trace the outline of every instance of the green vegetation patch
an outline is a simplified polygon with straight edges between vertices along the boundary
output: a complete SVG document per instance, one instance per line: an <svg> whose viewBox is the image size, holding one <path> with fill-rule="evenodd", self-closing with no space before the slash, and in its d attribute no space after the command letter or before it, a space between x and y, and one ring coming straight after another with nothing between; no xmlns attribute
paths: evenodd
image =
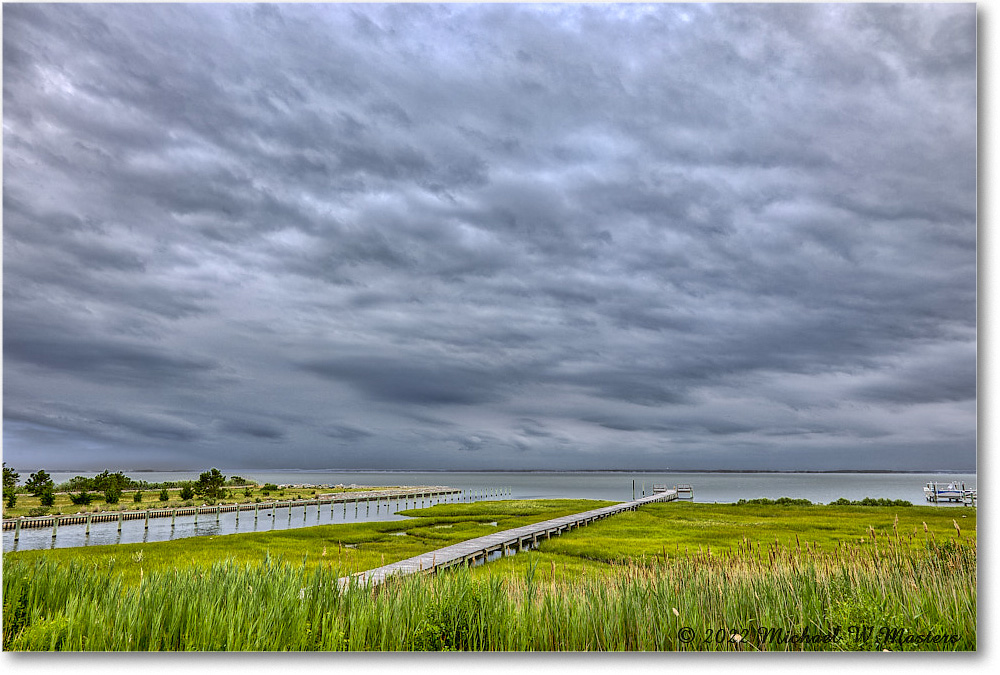
<svg viewBox="0 0 1000 675"><path fill-rule="evenodd" d="M50 549L6 553L3 558L31 561L44 558L60 564L79 563L117 572L127 585L137 583L143 573L192 567L207 567L224 559L239 564L256 563L268 558L314 567L336 567L349 574L408 558L425 552L498 531L605 506L613 502L585 500L513 500L442 504L400 512L413 517L407 520L323 525L286 530L178 539L173 541Z"/></svg>
<svg viewBox="0 0 1000 675"><path fill-rule="evenodd" d="M905 508L861 506L787 506L743 504L706 504L670 502L650 504L545 541L539 546L540 562L544 567L550 560L580 572L588 563L590 573L598 573L610 563L706 553L721 554L746 546L758 549L777 544L782 547L831 551L848 543L866 547L898 537L905 546L921 551L931 540L940 543L950 539L976 539L976 509L969 507L910 506ZM514 557L497 564L512 567L519 573L524 571L525 559Z"/></svg>

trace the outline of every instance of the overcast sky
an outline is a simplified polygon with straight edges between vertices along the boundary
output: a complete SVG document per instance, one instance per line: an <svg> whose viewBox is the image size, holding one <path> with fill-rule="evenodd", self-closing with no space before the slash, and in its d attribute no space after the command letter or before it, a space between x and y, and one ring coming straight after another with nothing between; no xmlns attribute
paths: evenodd
<svg viewBox="0 0 1000 675"><path fill-rule="evenodd" d="M370 6L7 5L3 6L3 303L4 460L19 468L313 468L470 469L479 468L974 469L976 433L976 17L974 5Z"/></svg>

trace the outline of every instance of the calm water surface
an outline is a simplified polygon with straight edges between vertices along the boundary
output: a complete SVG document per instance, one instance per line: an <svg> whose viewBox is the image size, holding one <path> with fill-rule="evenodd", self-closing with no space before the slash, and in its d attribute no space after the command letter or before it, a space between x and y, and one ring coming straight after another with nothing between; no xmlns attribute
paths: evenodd
<svg viewBox="0 0 1000 675"><path fill-rule="evenodd" d="M927 481L964 481L970 490L976 487L976 474L868 474L750 473L730 474L708 473L545 472L368 472L264 471L232 469L222 473L281 484L400 486L407 485L438 485L467 490L509 487L511 499L582 498L627 501L644 490L651 491L653 484L692 484L696 502L734 502L740 499L792 497L825 504L842 497L853 500L867 497L909 500L915 504L925 504L922 487ZM255 523L252 511L241 511L238 528L234 512L221 514L217 523L215 514L200 514L196 525L193 516L179 516L173 528L170 518L151 518L148 532L142 520L126 521L119 536L116 523L92 523L89 538L83 525L60 526L55 541L51 536L51 528L23 529L15 550L12 531L3 531L3 551L166 540L194 536L212 536L242 532L265 531L334 523L402 519L396 512L404 507L393 502L390 507L361 505L357 511L349 504L346 513L342 505L298 508L261 511ZM136 479L154 482L197 479L199 472L125 472ZM56 483L68 480L78 473L51 473Z"/></svg>

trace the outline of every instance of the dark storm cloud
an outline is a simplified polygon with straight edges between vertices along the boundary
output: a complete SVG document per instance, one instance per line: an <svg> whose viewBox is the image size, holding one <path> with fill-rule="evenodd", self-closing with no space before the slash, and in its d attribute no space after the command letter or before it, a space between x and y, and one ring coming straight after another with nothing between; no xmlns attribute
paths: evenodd
<svg viewBox="0 0 1000 675"><path fill-rule="evenodd" d="M301 364L302 369L320 376L349 384L373 399L415 405L473 405L498 400L502 396L496 389L499 375L473 367L449 363L442 359L427 365L423 365L395 358L352 357L347 359L314 361Z"/></svg>
<svg viewBox="0 0 1000 675"><path fill-rule="evenodd" d="M4 249L5 457L20 464L74 456L81 467L134 453L133 465L424 468L596 468L600 467L921 468L974 465L976 360L976 11L971 5L15 5L4 10Z"/></svg>
<svg viewBox="0 0 1000 675"><path fill-rule="evenodd" d="M272 440L282 439L285 435L284 431L276 426L265 421L243 420L228 420L221 425L224 431L235 434L249 436L253 438Z"/></svg>

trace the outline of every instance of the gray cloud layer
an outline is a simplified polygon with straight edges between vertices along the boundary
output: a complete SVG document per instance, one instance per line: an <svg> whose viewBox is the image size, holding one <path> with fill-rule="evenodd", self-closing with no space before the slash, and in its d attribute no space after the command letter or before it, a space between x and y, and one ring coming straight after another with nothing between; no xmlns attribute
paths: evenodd
<svg viewBox="0 0 1000 675"><path fill-rule="evenodd" d="M970 5L427 6L423 5L8 5L4 9L4 452L9 465L27 466L449 468L973 468L976 436L976 14Z"/></svg>

